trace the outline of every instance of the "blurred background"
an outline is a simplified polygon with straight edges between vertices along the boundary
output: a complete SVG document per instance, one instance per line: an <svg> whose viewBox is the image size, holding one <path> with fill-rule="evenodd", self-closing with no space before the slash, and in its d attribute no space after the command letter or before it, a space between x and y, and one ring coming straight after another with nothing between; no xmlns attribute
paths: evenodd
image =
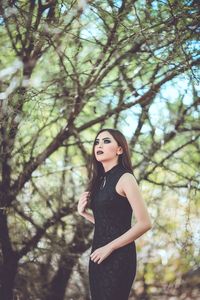
<svg viewBox="0 0 200 300"><path fill-rule="evenodd" d="M0 160L0 299L5 300L89 300L88 262L94 226L77 213L77 203L89 180L89 166L93 140L98 130L105 127L116 128L123 132L127 139L130 147L133 169L153 222L153 229L136 241L138 257L137 274L130 296L130 300L154 300L199 299L200 277L200 200L200 111L199 82L200 44L198 40L199 28L199 12L198 1L181 0L123 0L78 1L74 0L25 1L3 0L0 5Z"/></svg>

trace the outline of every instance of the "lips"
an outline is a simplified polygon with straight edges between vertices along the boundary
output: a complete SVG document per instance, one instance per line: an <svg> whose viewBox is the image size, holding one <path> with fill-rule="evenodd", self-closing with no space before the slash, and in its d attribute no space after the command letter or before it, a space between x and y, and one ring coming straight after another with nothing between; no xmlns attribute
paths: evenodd
<svg viewBox="0 0 200 300"><path fill-rule="evenodd" d="M104 152L100 150L95 153L98 155L100 155L104 153Z"/></svg>

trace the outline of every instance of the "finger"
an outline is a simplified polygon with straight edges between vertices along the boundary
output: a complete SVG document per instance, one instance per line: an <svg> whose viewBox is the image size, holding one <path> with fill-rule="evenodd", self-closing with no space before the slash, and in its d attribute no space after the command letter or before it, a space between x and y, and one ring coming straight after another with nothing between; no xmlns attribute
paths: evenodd
<svg viewBox="0 0 200 300"><path fill-rule="evenodd" d="M94 260L97 256L96 252L95 254L94 252L91 256L91 259Z"/></svg>
<svg viewBox="0 0 200 300"><path fill-rule="evenodd" d="M98 257L97 256L94 260L94 262L96 262L101 258Z"/></svg>
<svg viewBox="0 0 200 300"><path fill-rule="evenodd" d="M87 201L84 201L83 204L83 206L86 206L87 205Z"/></svg>
<svg viewBox="0 0 200 300"><path fill-rule="evenodd" d="M82 199L81 203L84 204L82 203L87 203L87 199Z"/></svg>
<svg viewBox="0 0 200 300"><path fill-rule="evenodd" d="M82 207L85 207L87 204L88 203L84 203L83 202Z"/></svg>
<svg viewBox="0 0 200 300"><path fill-rule="evenodd" d="M95 256L96 252L95 250L90 256L93 257Z"/></svg>
<svg viewBox="0 0 200 300"><path fill-rule="evenodd" d="M106 256L102 256L101 258L100 256L100 259L98 263L100 263L106 259Z"/></svg>
<svg viewBox="0 0 200 300"><path fill-rule="evenodd" d="M94 258L95 262L99 260L100 259L100 255L96 254L96 256Z"/></svg>
<svg viewBox="0 0 200 300"><path fill-rule="evenodd" d="M102 260L103 262L105 258L103 259L103 258L99 260L98 264L102 263Z"/></svg>

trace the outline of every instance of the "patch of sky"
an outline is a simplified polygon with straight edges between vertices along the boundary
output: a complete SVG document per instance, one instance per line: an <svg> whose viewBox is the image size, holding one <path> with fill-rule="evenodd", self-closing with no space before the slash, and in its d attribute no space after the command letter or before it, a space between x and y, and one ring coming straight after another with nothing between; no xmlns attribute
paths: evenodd
<svg viewBox="0 0 200 300"><path fill-rule="evenodd" d="M63 2L58 5L60 9L61 14L62 13L65 13L71 9L71 4L67 4L66 1L64 4Z"/></svg>
<svg viewBox="0 0 200 300"><path fill-rule="evenodd" d="M130 108L126 111L124 113L124 121L122 126L122 130L125 134L128 139L131 138L138 124L139 115L141 114L142 109L140 105L138 104Z"/></svg>
<svg viewBox="0 0 200 300"><path fill-rule="evenodd" d="M162 132L161 128L158 127L161 126L161 121L165 120L166 122L169 118L169 113L166 107L165 103L160 102L155 100L153 104L151 106L149 110L149 117L150 115L151 122L156 128L156 134L162 134Z"/></svg>
<svg viewBox="0 0 200 300"><path fill-rule="evenodd" d="M148 125L150 124L144 123L142 127L141 133L144 134L149 134L150 130L151 132L151 127ZM160 136L161 135L163 134L163 131L157 127L156 129L155 127L155 131L156 135Z"/></svg>
<svg viewBox="0 0 200 300"><path fill-rule="evenodd" d="M122 6L123 0L114 0L113 3L115 7L120 8Z"/></svg>
<svg viewBox="0 0 200 300"><path fill-rule="evenodd" d="M160 136L163 134L163 129L170 120L170 115L168 110L166 106L166 102L171 103L175 102L180 97L182 97L182 100L185 105L190 105L193 100L193 93L191 84L188 77L185 75L181 75L169 82L162 86L160 91L155 98L149 110L149 114L151 119L152 124L156 127L156 134ZM138 117L141 111L141 106L137 105L127 110L128 112L126 116L126 120L124 126L124 132L126 132L127 136L132 136L133 132L130 128L136 128L138 121ZM145 133L149 132L150 129L148 124L145 124L142 129L142 132ZM193 116L199 118L199 112L192 112ZM195 87L197 93L200 92L200 87L197 84ZM145 89L140 89L140 95L145 94ZM173 125L171 129L169 124L168 124L168 130L173 129ZM134 99L129 98L129 101L134 101Z"/></svg>
<svg viewBox="0 0 200 300"><path fill-rule="evenodd" d="M81 38L88 39L92 37L96 37L97 38L102 36L102 29L103 21L96 15L95 14L95 10L93 7L93 12L88 6L85 10L83 16L82 14L82 19L85 23L83 26L80 34Z"/></svg>
<svg viewBox="0 0 200 300"><path fill-rule="evenodd" d="M135 21L137 19L136 16L133 15L133 13L129 13L128 15L127 13L127 19L130 21Z"/></svg>
<svg viewBox="0 0 200 300"><path fill-rule="evenodd" d="M111 104L111 105L113 108L117 106L118 102L118 97L114 95L105 95L107 96L102 96L100 100L100 101L106 105Z"/></svg>
<svg viewBox="0 0 200 300"><path fill-rule="evenodd" d="M199 119L199 112L198 111L194 111L192 115L193 115L194 119Z"/></svg>
<svg viewBox="0 0 200 300"><path fill-rule="evenodd" d="M141 82L139 81L135 81L134 86L135 87L137 91L140 96L144 95L147 91L148 93L149 87L145 86L143 86L142 80Z"/></svg>
<svg viewBox="0 0 200 300"><path fill-rule="evenodd" d="M101 36L102 36L102 31L100 29L99 30L97 26L96 29L94 25L93 27L91 23L90 26L88 23L87 27L86 27L81 30L80 37L84 39L91 39L93 37L97 38Z"/></svg>
<svg viewBox="0 0 200 300"><path fill-rule="evenodd" d="M179 196L179 202L183 205L188 204L189 200L187 195L185 194L183 194Z"/></svg>
<svg viewBox="0 0 200 300"><path fill-rule="evenodd" d="M163 5L169 4L168 0L156 0L158 1L153 1L157 3L157 5L160 4L165 4Z"/></svg>
<svg viewBox="0 0 200 300"><path fill-rule="evenodd" d="M61 13L65 13L67 10L68 9L66 4L62 3L58 5L60 9Z"/></svg>
<svg viewBox="0 0 200 300"><path fill-rule="evenodd" d="M185 105L189 105L192 103L193 99L192 90L192 86L187 75L183 75L185 74L178 76L178 77L167 83L161 88L161 95L165 98L172 102L177 99L180 95L183 96L183 100L182 100ZM200 91L200 89L198 85L196 83L195 88L198 91L196 92ZM192 83L195 84L195 82Z"/></svg>
<svg viewBox="0 0 200 300"><path fill-rule="evenodd" d="M195 5L194 0L190 0L192 1L187 1L189 2L185 3L185 7L189 8L188 9L187 13L190 14L198 13L198 5ZM198 2L197 0L196 2Z"/></svg>
<svg viewBox="0 0 200 300"><path fill-rule="evenodd" d="M158 124L162 125L162 120L166 122L170 117L168 109L166 107L166 102L172 103L178 99L181 95L183 97L182 100L185 105L190 105L192 102L192 92L190 84L188 79L183 77L184 76L179 76L178 78L171 81L163 86L160 91L157 95L153 103L150 108L149 112L151 117L152 124L156 125ZM163 131L158 128L157 131L161 133Z"/></svg>
<svg viewBox="0 0 200 300"><path fill-rule="evenodd" d="M167 251L163 249L158 249L157 252L160 256L162 264L163 265L167 265L168 261L170 257L171 255L172 257L172 253L169 253L169 248L168 250L168 251Z"/></svg>
<svg viewBox="0 0 200 300"><path fill-rule="evenodd" d="M43 13L43 18L44 16L47 17L50 10L50 8L46 8L48 9L45 9Z"/></svg>
<svg viewBox="0 0 200 300"><path fill-rule="evenodd" d="M169 120L169 112L166 108L166 106L165 102L161 102L159 97L156 97L153 104L151 106L149 110L149 114L151 121L152 125L155 126L155 133L158 135L163 135L163 130L162 125L163 127L163 121L166 122Z"/></svg>
<svg viewBox="0 0 200 300"><path fill-rule="evenodd" d="M4 18L2 17L0 17L0 26L5 24Z"/></svg>
<svg viewBox="0 0 200 300"><path fill-rule="evenodd" d="M196 59L200 58L200 50L199 52L200 46L200 41L194 40L190 41L186 41L186 48L185 50L189 53L193 52L191 53L193 53L192 56L192 57ZM200 29L199 30L200 32Z"/></svg>
<svg viewBox="0 0 200 300"><path fill-rule="evenodd" d="M199 252L200 246L200 224L198 219L196 218L197 219L193 219L191 223L192 230L193 234L193 241L195 245Z"/></svg>
<svg viewBox="0 0 200 300"><path fill-rule="evenodd" d="M164 46L158 49L155 49L155 51L152 47L152 52L153 51L155 56L159 58L163 59L168 56L170 51L172 51L172 48L169 44L168 46ZM175 64L175 62L173 62L172 66L176 65ZM153 47L155 46L151 46Z"/></svg>
<svg viewBox="0 0 200 300"><path fill-rule="evenodd" d="M187 6L192 5L194 4L194 0L189 0L191 1L188 0L187 4L189 5Z"/></svg>
<svg viewBox="0 0 200 300"><path fill-rule="evenodd" d="M154 10L159 10L159 8L158 1L152 1L151 5Z"/></svg>

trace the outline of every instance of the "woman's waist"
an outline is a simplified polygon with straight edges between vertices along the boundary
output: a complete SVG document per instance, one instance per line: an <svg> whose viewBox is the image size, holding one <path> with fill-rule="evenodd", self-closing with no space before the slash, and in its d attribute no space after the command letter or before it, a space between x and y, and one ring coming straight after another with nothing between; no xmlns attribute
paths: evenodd
<svg viewBox="0 0 200 300"><path fill-rule="evenodd" d="M96 220L95 219L95 223L94 234L97 235L115 235L122 234L129 230L131 227L131 222L123 223L125 224L118 222L112 222L108 223L100 222L96 222Z"/></svg>
<svg viewBox="0 0 200 300"><path fill-rule="evenodd" d="M118 229L108 228L105 229L101 228L100 230L96 229L95 229L94 233L93 238L94 241L98 241L103 243L103 242L107 243L117 238L125 233L129 228L122 228Z"/></svg>
<svg viewBox="0 0 200 300"><path fill-rule="evenodd" d="M92 252L96 249L104 246L108 244L114 240L116 238L106 238L100 239L102 240L96 239L94 237L92 244ZM133 241L121 247L117 248L114 252L122 252L126 251L125 252L130 250L131 251L136 252L136 246L135 241Z"/></svg>

